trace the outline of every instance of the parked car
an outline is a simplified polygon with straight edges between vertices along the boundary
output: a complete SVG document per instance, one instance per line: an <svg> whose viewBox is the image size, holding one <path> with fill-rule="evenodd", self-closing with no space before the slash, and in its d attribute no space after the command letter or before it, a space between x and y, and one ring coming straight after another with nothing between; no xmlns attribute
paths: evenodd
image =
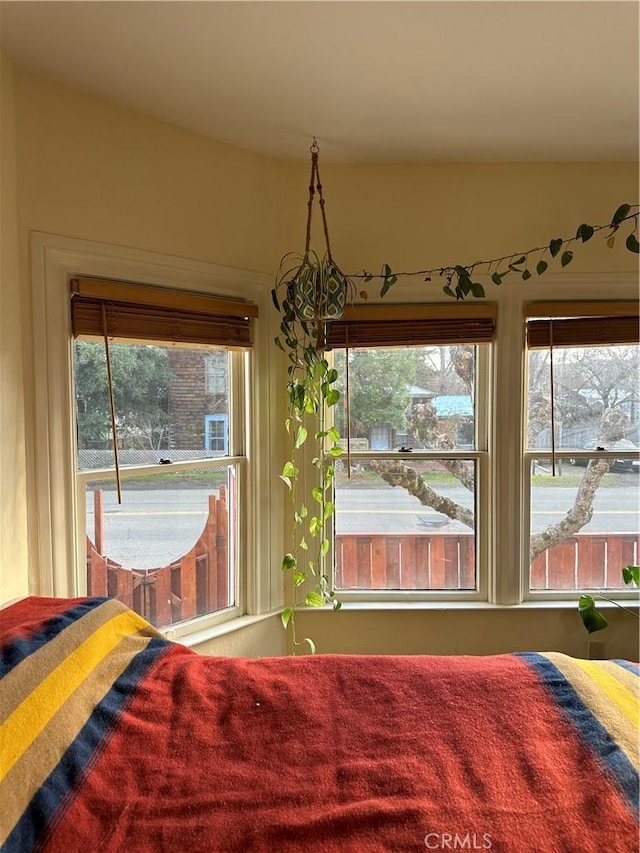
<svg viewBox="0 0 640 853"><path fill-rule="evenodd" d="M632 471L636 473L640 473L640 459L621 455L620 458L616 457L611 470L624 471ZM631 451L637 451L638 449L632 442L626 439L622 439L611 443L608 447L591 444L583 448L586 450L602 450ZM571 465L587 466L589 459L584 457L576 457L568 459Z"/></svg>

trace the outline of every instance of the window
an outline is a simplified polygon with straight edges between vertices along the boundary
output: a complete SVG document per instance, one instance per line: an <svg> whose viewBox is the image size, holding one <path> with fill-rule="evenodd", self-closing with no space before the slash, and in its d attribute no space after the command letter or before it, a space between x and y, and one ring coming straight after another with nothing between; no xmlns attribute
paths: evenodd
<svg viewBox="0 0 640 853"><path fill-rule="evenodd" d="M526 459L529 482L529 587L532 592L584 589L618 589L624 586L620 569L627 564L638 564L640 531L640 449L640 356L637 303L530 303L524 308L527 322L528 369Z"/></svg>
<svg viewBox="0 0 640 853"><path fill-rule="evenodd" d="M488 419L490 409L488 376L489 352L494 332L495 306L486 303L481 306L371 306L351 309L344 320L332 323L328 334L341 384L342 399L335 416L346 452L338 463L335 481L335 586L341 595L382 596L447 594L475 598L484 593L486 573L486 512L489 490Z"/></svg>
<svg viewBox="0 0 640 853"><path fill-rule="evenodd" d="M228 453L228 414L220 414L216 415L208 415L205 419L205 449L216 454L225 455Z"/></svg>
<svg viewBox="0 0 640 853"><path fill-rule="evenodd" d="M254 306L119 282L73 279L72 315L74 335L74 376L77 407L77 504L89 594L116 596L160 628L212 612L237 613L242 605L240 562L244 536L242 483L246 480L245 400L248 388L248 352L251 344L249 315L256 316ZM211 364L216 366L214 384L211 380Z"/></svg>

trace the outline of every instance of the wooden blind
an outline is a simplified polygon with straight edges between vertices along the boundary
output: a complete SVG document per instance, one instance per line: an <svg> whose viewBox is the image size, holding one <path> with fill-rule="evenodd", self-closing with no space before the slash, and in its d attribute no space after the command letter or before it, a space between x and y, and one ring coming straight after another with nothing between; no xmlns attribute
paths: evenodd
<svg viewBox="0 0 640 853"><path fill-rule="evenodd" d="M635 301L603 302L549 302L529 303L525 304L525 316L527 328L527 346L531 349L549 348L552 344L556 347L589 346L620 344L635 344L640 342L640 322L639 303Z"/></svg>
<svg viewBox="0 0 640 853"><path fill-rule="evenodd" d="M329 322L326 338L328 344L333 347L374 347L415 346L431 344L481 343L493 341L495 334L497 309L495 303L471 304L437 303L421 304L359 305L347 309L342 319Z"/></svg>
<svg viewBox="0 0 640 853"><path fill-rule="evenodd" d="M106 332L109 338L124 340L141 340L162 341L180 344L213 345L245 349L251 346L251 317L257 317L257 307L253 304L164 288L98 279L74 278L71 282L71 308L73 333L75 337L83 336L100 337L104 336L103 311L106 319Z"/></svg>

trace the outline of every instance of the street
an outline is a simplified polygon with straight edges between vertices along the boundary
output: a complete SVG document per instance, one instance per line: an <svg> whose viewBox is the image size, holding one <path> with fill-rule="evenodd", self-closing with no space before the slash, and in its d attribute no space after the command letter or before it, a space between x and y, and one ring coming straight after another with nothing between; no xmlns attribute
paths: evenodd
<svg viewBox="0 0 640 853"><path fill-rule="evenodd" d="M151 568L163 566L190 550L203 530L206 519L209 490L191 488L163 490L125 490L122 505L118 507L115 491L104 491L104 552L112 559L126 566ZM337 488L336 496L336 530L337 534L360 533L416 533L468 531L466 526L426 506L402 489L385 486ZM639 478L634 474L626 474L623 485L601 487L596 494L593 517L582 532L636 532L640 529ZM532 499L532 531L538 532L559 521L573 504L577 487L539 486L534 489ZM472 494L461 486L438 486L438 491L470 509L474 506ZM93 502L90 493L87 497L87 535L94 540Z"/></svg>

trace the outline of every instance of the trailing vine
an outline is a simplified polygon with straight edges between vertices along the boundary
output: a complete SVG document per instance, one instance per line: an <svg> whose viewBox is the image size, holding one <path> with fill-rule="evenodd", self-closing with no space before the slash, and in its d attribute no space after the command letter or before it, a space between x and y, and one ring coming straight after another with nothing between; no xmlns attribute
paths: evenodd
<svg viewBox="0 0 640 853"><path fill-rule="evenodd" d="M629 251L638 254L638 204L621 204L606 225L581 224L573 237L552 239L546 245L466 265L453 265L409 272L395 272L386 263L378 275L365 270L346 276L333 260L318 165L318 147L315 138L311 147L311 172L304 253L289 253L282 258L272 293L273 303L280 316L280 332L274 343L287 355L287 414L285 426L290 442L289 453L279 477L288 489L292 510L292 539L290 549L283 557L281 568L290 581L290 600L281 613L282 624L291 634L293 654L304 643L315 653L314 641L308 637L299 640L296 633L296 613L303 606L320 607L330 603L335 611L341 606L332 587L326 559L330 549L329 529L335 509L333 500L334 460L343 454L338 430L328 422L328 413L341 397L334 385L339 375L326 358L325 331L326 321L340 317L347 301L356 295L356 279L367 283L381 278L380 296L384 297L400 277L420 276L429 283L434 275L444 279L443 290L446 296L460 300L485 297L485 287L473 278L478 271L489 275L493 284L500 285L509 274L524 280L543 275L557 257L562 268L570 265L574 256L574 246L588 242L594 235L607 231L606 245L614 248L617 233L626 222L633 222L624 244ZM312 209L316 190L318 194L327 254L320 258L310 247ZM305 481L303 461L311 443L315 442L311 464L314 476L306 498L301 493ZM360 298L367 300L367 290L359 290Z"/></svg>
<svg viewBox="0 0 640 853"><path fill-rule="evenodd" d="M380 294L383 298L400 277L422 276L425 281L430 282L435 275L445 280L442 290L448 297L463 300L470 295L474 298L483 298L486 292L482 283L472 280L475 273L484 271L495 285L500 285L507 275L518 275L525 282L535 275L541 276L550 268L550 262L558 258L562 269L566 267L573 261L574 253L572 246L586 243L596 234L607 230L606 245L611 249L615 247L616 235L625 222L632 222L633 226L625 241L626 248L633 253L639 253L638 228L639 205L626 203L619 206L608 223L600 225L580 224L574 237L560 237L551 239L548 244L497 258L482 260L466 265L453 265L409 272L394 272L388 264L383 265L379 274L374 274L366 270L350 275L350 279L361 279L365 284L375 279L382 279ZM367 292L363 289L360 293L361 298L367 299Z"/></svg>
<svg viewBox="0 0 640 853"><path fill-rule="evenodd" d="M283 626L291 631L293 653L304 643L315 653L314 641L308 637L298 640L296 633L296 612L302 606L320 607L330 603L336 611L342 606L335 596L325 562L331 544L327 530L335 509L332 494L334 471L332 461L343 454L338 430L332 425L327 425L327 412L341 397L334 385L338 377L337 370L329 366L324 348L324 324L316 298L337 282L346 287L350 284L327 254L321 259L311 249L303 255L289 254L283 258L272 296L276 308L281 316L280 332L274 342L289 357L287 389L288 409L285 427L290 439L289 458L285 461L280 478L288 489L293 510L292 546L282 560L281 569L290 578L291 600L281 614ZM315 470L314 482L307 491L309 500L300 494L301 461L307 441L312 438L315 444L311 463ZM316 313L316 319L304 319L305 309L300 300L300 292L310 294L315 305L307 304L308 314Z"/></svg>

